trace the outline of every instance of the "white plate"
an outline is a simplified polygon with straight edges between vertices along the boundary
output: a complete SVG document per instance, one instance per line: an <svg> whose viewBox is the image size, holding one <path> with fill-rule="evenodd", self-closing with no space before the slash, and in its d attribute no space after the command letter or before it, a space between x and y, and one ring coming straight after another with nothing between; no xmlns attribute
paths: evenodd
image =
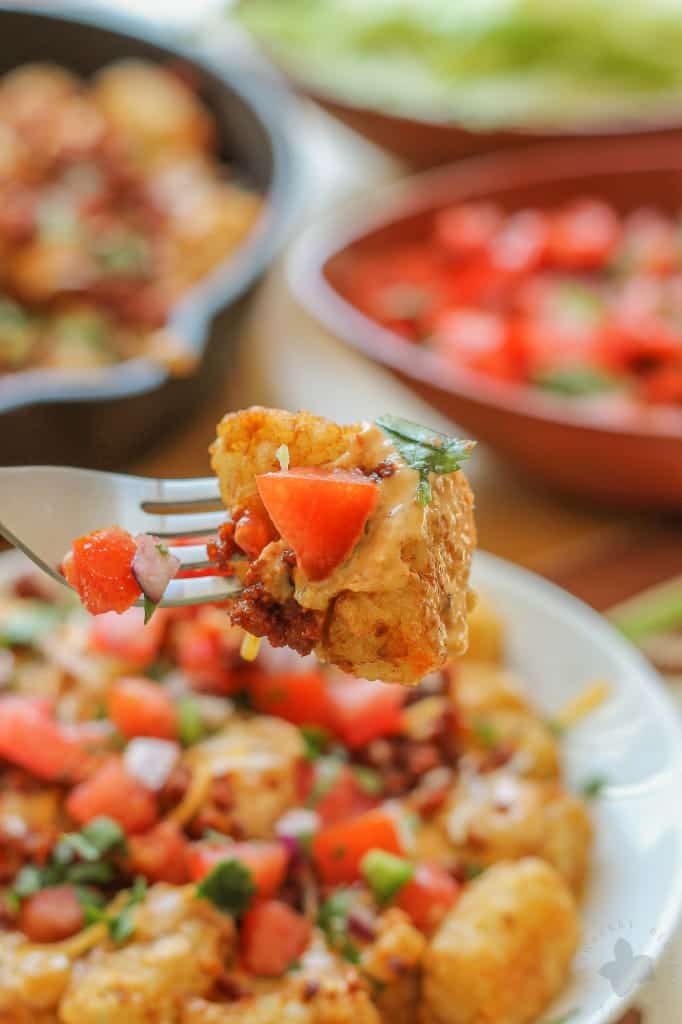
<svg viewBox="0 0 682 1024"><path fill-rule="evenodd" d="M604 776L609 783L593 806L597 835L592 875L583 910L584 933L571 984L542 1021L549 1024L571 1011L570 1024L611 1024L627 1009L674 932L682 906L682 733L675 708L659 679L639 654L598 615L556 587L534 575L484 553L477 554L473 584L488 595L506 622L509 662L520 672L537 706L550 716L595 678L607 678L613 691L610 700L569 733L564 743L568 781L575 787L595 776ZM0 580L27 566L23 557L11 552L0 557Z"/></svg>
<svg viewBox="0 0 682 1024"><path fill-rule="evenodd" d="M610 781L593 807L596 829L596 843L591 881L583 910L583 938L570 987L543 1020L550 1021L575 1009L569 1024L607 1024L622 1015L653 970L654 965L673 934L682 909L682 735L677 712L662 683L640 654L588 607L543 579L490 555L477 554L473 584L490 597L506 623L510 663L521 673L536 704L550 716L595 678L607 678L613 691L609 701L566 735L564 747L568 780L574 787L597 775Z"/></svg>

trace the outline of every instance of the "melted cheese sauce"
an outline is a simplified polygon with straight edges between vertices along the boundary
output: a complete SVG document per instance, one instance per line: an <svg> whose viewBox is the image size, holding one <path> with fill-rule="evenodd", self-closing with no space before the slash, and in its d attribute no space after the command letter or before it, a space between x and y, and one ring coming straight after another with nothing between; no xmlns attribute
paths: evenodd
<svg viewBox="0 0 682 1024"><path fill-rule="evenodd" d="M367 592L392 591L403 587L411 569L402 559L402 546L413 539L426 541L425 510L416 499L419 474L401 461L392 444L380 428L374 425L366 425L358 435L351 450L334 463L334 467L372 469L388 460L396 465L395 473L380 482L380 498L376 509L366 525L364 534L346 560L322 581L312 582L299 568L295 572L295 600L304 607L316 610L325 610L335 596L344 591Z"/></svg>

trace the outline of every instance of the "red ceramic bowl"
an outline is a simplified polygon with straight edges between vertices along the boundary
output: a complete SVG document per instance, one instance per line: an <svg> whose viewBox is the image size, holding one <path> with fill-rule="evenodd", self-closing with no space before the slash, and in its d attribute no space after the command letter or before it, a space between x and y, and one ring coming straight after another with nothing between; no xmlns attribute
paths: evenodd
<svg viewBox="0 0 682 1024"><path fill-rule="evenodd" d="M546 146L475 159L409 179L374 195L312 227L299 241L290 255L289 278L297 298L332 332L395 373L450 418L524 470L569 493L630 506L682 511L682 410L662 407L643 408L633 403L561 399L450 366L434 354L412 344L361 314L343 295L344 269L352 258L376 245L425 238L433 211L461 201L488 199L512 210L530 205L550 206L580 195L604 197L623 212L645 204L676 212L682 211L682 143L653 138L647 146L631 141L614 141L609 145L584 141Z"/></svg>
<svg viewBox="0 0 682 1024"><path fill-rule="evenodd" d="M618 139L638 140L644 146L653 138L662 138L682 143L682 125L679 120L658 116L653 111L651 118L645 121L631 120L570 127L532 127L520 125L503 128L475 131L456 121L439 121L391 113L378 107L363 106L311 84L268 53L271 60L287 78L296 91L310 98L356 132L400 159L416 170L426 170L466 157L537 144L571 140L598 141L607 145Z"/></svg>

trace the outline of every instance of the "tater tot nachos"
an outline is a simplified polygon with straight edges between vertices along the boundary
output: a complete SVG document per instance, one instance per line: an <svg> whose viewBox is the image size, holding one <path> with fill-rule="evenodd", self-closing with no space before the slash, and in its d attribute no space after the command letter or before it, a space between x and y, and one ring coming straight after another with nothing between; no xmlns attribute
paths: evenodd
<svg viewBox="0 0 682 1024"><path fill-rule="evenodd" d="M92 617L39 576L18 575L0 588L0 1022L6 1024L406 1024L532 1024L566 985L579 936L579 895L589 871L591 828L587 807L562 781L560 740L527 700L520 682L503 664L504 632L496 611L483 598L470 620L471 652L412 688L357 678L264 641L252 662L241 658L242 635L220 607L158 609L146 626L142 608Z"/></svg>

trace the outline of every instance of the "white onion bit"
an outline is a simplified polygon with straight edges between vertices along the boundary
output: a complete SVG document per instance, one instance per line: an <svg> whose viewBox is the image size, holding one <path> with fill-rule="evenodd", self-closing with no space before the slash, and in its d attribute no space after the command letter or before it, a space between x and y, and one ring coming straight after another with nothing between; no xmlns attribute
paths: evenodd
<svg viewBox="0 0 682 1024"><path fill-rule="evenodd" d="M124 753L124 760L125 766L129 773L151 790L158 791L162 789L179 759L181 753L179 745L175 742L149 737L142 737L131 740Z"/></svg>
<svg viewBox="0 0 682 1024"><path fill-rule="evenodd" d="M169 583L178 573L182 562L176 557L171 555L159 539L147 534L140 534L135 539L137 549L132 564L132 572L145 597L156 605L161 601Z"/></svg>
<svg viewBox="0 0 682 1024"><path fill-rule="evenodd" d="M281 838L297 838L315 833L319 828L320 820L315 811L304 808L294 808L283 815L276 823L275 830L276 835Z"/></svg>

